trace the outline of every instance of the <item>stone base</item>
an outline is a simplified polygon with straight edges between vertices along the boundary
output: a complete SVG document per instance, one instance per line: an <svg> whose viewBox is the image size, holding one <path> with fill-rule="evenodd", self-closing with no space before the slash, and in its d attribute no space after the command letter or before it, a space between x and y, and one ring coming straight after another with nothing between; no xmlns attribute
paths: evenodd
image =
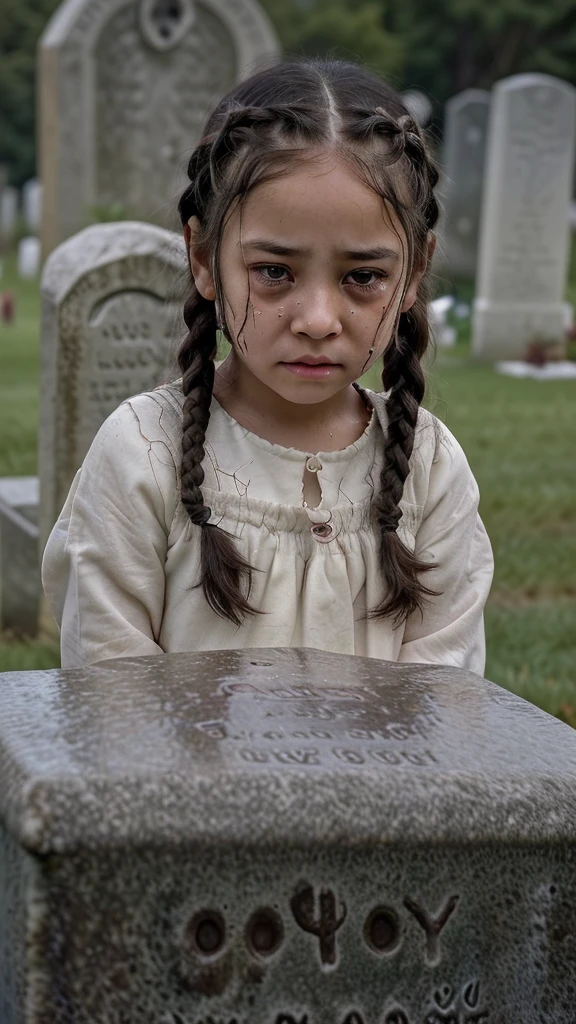
<svg viewBox="0 0 576 1024"><path fill-rule="evenodd" d="M473 330L472 350L475 356L488 361L524 359L529 346L539 343L546 345L563 345L566 341L566 331L572 321L573 309L568 303L496 303L484 298L477 298L474 303L472 320Z"/></svg>
<svg viewBox="0 0 576 1024"><path fill-rule="evenodd" d="M118 659L85 669L6 673L0 677L0 1020L4 1024L339 1024L574 1024L576 996L576 735L568 726L470 672L444 666L405 665L303 649L250 649Z"/></svg>
<svg viewBox="0 0 576 1024"><path fill-rule="evenodd" d="M41 589L39 559L38 508L38 479L34 477L0 478L0 628L17 636L36 636L38 628L39 600Z"/></svg>

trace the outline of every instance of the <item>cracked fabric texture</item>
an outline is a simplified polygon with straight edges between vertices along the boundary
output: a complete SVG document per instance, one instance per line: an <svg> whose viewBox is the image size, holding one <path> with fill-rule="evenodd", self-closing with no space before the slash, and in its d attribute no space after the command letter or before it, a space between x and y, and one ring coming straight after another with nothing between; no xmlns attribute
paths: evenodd
<svg viewBox="0 0 576 1024"><path fill-rule="evenodd" d="M406 662L450 664L483 673L485 656L483 610L492 579L493 563L489 539L478 515L478 488L461 447L445 426L427 411L420 409L410 473L405 484L399 536L422 559L439 565L426 575L426 584L441 594L426 600L424 607L395 629L392 619L369 619L366 613L383 599L383 589L372 503L382 464L386 423L386 397L369 391L361 392L374 411L361 439L340 452L310 453L275 445L246 430L213 399L206 441L204 500L211 509L211 521L231 533L254 570L251 603L264 613L248 617L239 627L213 613L197 584L200 572L200 529L190 522L178 495L183 395L178 381L125 401L103 424L74 480L68 498L45 548L42 570L45 595L61 630L62 667L76 667L112 658L198 650L297 646ZM309 508L303 500L306 459L317 454L319 505Z"/></svg>

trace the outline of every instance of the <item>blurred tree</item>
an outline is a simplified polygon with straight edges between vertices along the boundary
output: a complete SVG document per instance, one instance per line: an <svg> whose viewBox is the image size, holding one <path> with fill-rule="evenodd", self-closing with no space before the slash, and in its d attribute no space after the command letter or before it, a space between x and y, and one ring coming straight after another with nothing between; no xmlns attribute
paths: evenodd
<svg viewBox="0 0 576 1024"><path fill-rule="evenodd" d="M385 5L383 0L259 0L278 31L285 55L329 56L364 63L376 72L398 84L398 77L402 64L402 43L399 37L391 34L384 25Z"/></svg>
<svg viewBox="0 0 576 1024"><path fill-rule="evenodd" d="M386 0L385 23L390 33L403 39L405 57L403 71L404 85L422 88L442 104L452 95L468 87L489 88L500 78L527 71L548 73L576 84L576 6L573 0L499 0L494 5L482 0L436 0L432 6L428 0Z"/></svg>
<svg viewBox="0 0 576 1024"><path fill-rule="evenodd" d="M36 48L38 40L50 16L59 4L59 0L2 0L0 23L0 163L7 166L11 184L20 185L36 173L35 148L35 100Z"/></svg>

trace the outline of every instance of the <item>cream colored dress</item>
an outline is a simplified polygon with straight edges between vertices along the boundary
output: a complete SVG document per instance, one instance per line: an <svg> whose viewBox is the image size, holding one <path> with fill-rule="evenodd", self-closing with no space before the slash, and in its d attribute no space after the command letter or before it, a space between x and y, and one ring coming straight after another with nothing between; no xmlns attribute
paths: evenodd
<svg viewBox="0 0 576 1024"><path fill-rule="evenodd" d="M240 628L213 613L198 587L201 528L191 524L179 498L179 471L183 396L178 382L125 401L104 423L74 481L63 510L49 538L43 561L43 583L47 599L61 629L62 667L80 666L111 658L210 649L299 646L404 662L443 663L484 672L483 609L491 583L493 564L490 544L478 514L478 489L461 447L444 425L421 409L409 476L405 484L399 533L403 542L422 559L439 565L424 577L427 585L441 592L397 629L391 620L368 619L366 613L384 597L371 502L382 464L386 418L385 396L363 392L374 413L361 439L342 451L309 453L274 445L244 429L213 399L206 446L204 498L212 513L210 521L235 535L241 551L255 569L250 601L264 614L248 617ZM303 500L304 468L316 474L322 497L318 507L307 507Z"/></svg>

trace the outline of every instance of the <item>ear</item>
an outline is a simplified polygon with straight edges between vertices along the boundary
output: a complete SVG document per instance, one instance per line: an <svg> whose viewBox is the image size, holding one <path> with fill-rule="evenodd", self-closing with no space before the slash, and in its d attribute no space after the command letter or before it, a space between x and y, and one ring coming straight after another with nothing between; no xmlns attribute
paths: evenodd
<svg viewBox="0 0 576 1024"><path fill-rule="evenodd" d="M427 269L433 256L436 246L436 236L431 232L428 234L426 260L425 265L415 270L413 274L403 299L400 310L403 313L407 312L415 303L417 296L419 284Z"/></svg>
<svg viewBox="0 0 576 1024"><path fill-rule="evenodd" d="M199 293L207 300L215 301L216 293L210 261L205 250L199 246L197 241L200 231L200 224L197 217L193 215L183 229L188 254L191 273Z"/></svg>

